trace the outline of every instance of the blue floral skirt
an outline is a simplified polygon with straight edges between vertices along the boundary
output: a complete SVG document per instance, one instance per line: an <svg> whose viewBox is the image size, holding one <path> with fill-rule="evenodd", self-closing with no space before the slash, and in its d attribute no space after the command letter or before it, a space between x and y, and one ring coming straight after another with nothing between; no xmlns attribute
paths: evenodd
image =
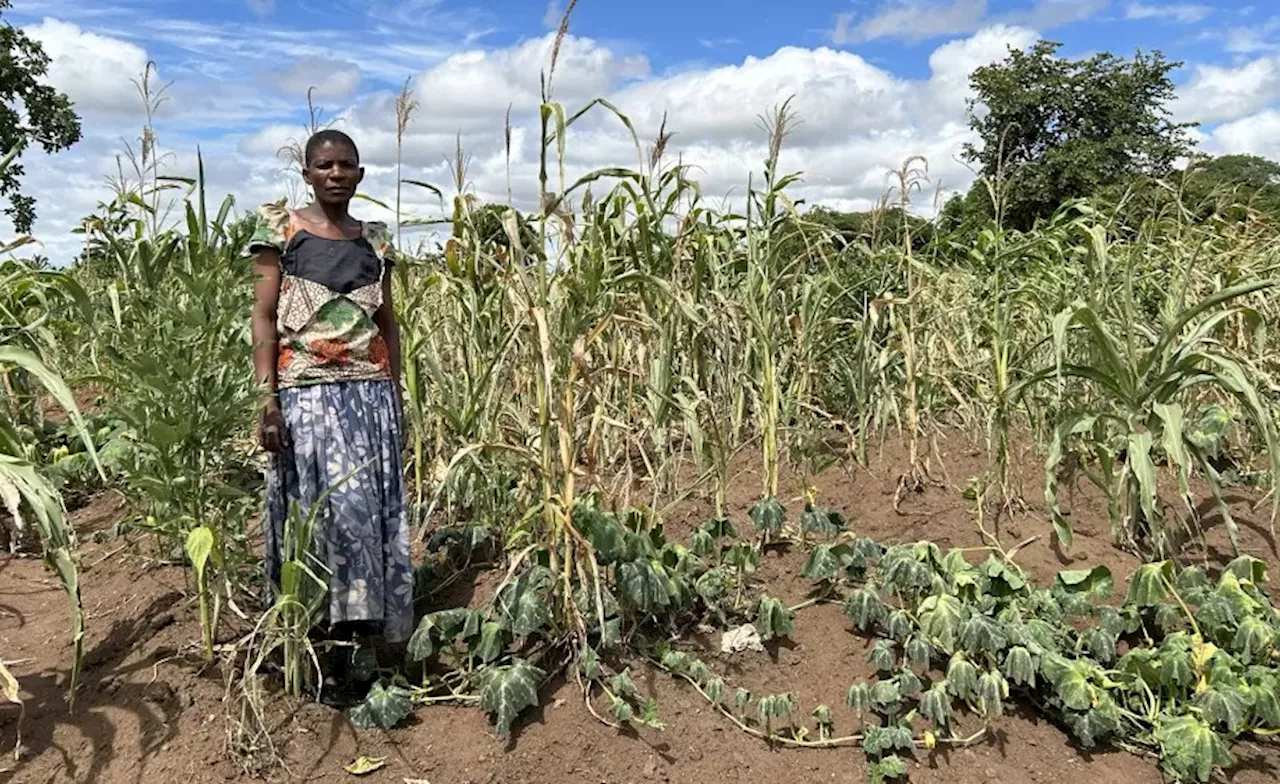
<svg viewBox="0 0 1280 784"><path fill-rule="evenodd" d="M353 621L379 622L387 642L406 641L412 632L414 576L410 557L403 482L402 421L392 381L358 381L282 389L279 395L290 439L284 454L272 456L268 467L265 534L268 577L279 585L285 529L291 503L295 502L304 516L326 492L313 537L313 552L328 570L329 590L327 616L330 623Z"/></svg>

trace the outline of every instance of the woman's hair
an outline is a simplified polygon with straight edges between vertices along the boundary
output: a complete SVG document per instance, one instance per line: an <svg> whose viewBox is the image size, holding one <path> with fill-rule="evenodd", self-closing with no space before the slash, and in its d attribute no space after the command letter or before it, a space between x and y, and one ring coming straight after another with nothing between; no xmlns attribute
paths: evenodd
<svg viewBox="0 0 1280 784"><path fill-rule="evenodd" d="M355 153L357 161L359 160L359 150L351 137L340 131L332 129L325 129L317 132L310 137L305 146L304 159L305 165L310 166L312 160L316 151L325 144L346 145Z"/></svg>

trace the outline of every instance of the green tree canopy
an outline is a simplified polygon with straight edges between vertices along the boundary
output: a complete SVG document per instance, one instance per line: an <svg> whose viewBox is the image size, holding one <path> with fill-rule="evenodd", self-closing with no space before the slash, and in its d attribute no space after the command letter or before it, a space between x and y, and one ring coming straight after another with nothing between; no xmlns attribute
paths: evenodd
<svg viewBox="0 0 1280 784"><path fill-rule="evenodd" d="M970 125L981 137L981 145L965 145L965 159L980 164L981 175L1001 185L1001 221L1014 228L1027 228L1071 198L1091 195L1101 188L1140 176L1168 176L1177 160L1191 153L1193 144L1186 130L1195 124L1174 123L1166 106L1175 94L1169 74L1181 64L1166 60L1161 53L1138 53L1129 61L1106 52L1078 60L1060 58L1058 42L1041 41L1027 51L1011 49L1007 60L976 69L969 80L977 96L970 101Z"/></svg>
<svg viewBox="0 0 1280 784"><path fill-rule="evenodd" d="M0 159L10 152L19 151L32 141L38 142L48 154L68 147L80 139L80 122L68 97L43 82L50 60L38 42L32 40L22 31L3 21L3 11L11 5L10 0L0 0ZM29 232L35 219L35 199L21 193L20 186L24 170L20 162L15 162L6 167L0 167L0 196L7 197L9 204L4 210L20 234Z"/></svg>

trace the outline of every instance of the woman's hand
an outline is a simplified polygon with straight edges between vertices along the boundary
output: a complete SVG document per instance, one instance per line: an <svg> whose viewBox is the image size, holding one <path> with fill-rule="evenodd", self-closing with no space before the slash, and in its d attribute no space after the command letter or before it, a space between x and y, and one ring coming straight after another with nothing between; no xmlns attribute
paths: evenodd
<svg viewBox="0 0 1280 784"><path fill-rule="evenodd" d="M273 402L263 409L260 416L259 429L259 439L262 446L265 450L273 454L283 454L288 444L288 436L286 423L283 413L277 404Z"/></svg>

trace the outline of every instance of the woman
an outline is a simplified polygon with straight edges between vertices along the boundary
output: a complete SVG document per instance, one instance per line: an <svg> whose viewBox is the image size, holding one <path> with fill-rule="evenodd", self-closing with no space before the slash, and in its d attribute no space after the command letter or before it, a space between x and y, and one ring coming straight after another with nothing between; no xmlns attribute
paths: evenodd
<svg viewBox="0 0 1280 784"><path fill-rule="evenodd" d="M390 269L394 263L389 232L384 224L355 220L347 210L364 175L355 143L345 134L328 129L315 134L306 144L303 177L314 195L314 203L294 212L279 204L262 206L250 250L256 254L256 304L253 317L255 374L270 394L260 416L260 442L271 454L267 484L266 546L269 577L278 584L285 527L291 503L297 501L304 514L323 496L315 537L316 554L329 570L328 620L330 638L344 640L379 633L389 643L404 642L412 630L413 574L410 559L402 483L403 422L398 329L393 314ZM351 646L339 646L331 658L323 696L337 705L359 697L357 684L348 679Z"/></svg>

